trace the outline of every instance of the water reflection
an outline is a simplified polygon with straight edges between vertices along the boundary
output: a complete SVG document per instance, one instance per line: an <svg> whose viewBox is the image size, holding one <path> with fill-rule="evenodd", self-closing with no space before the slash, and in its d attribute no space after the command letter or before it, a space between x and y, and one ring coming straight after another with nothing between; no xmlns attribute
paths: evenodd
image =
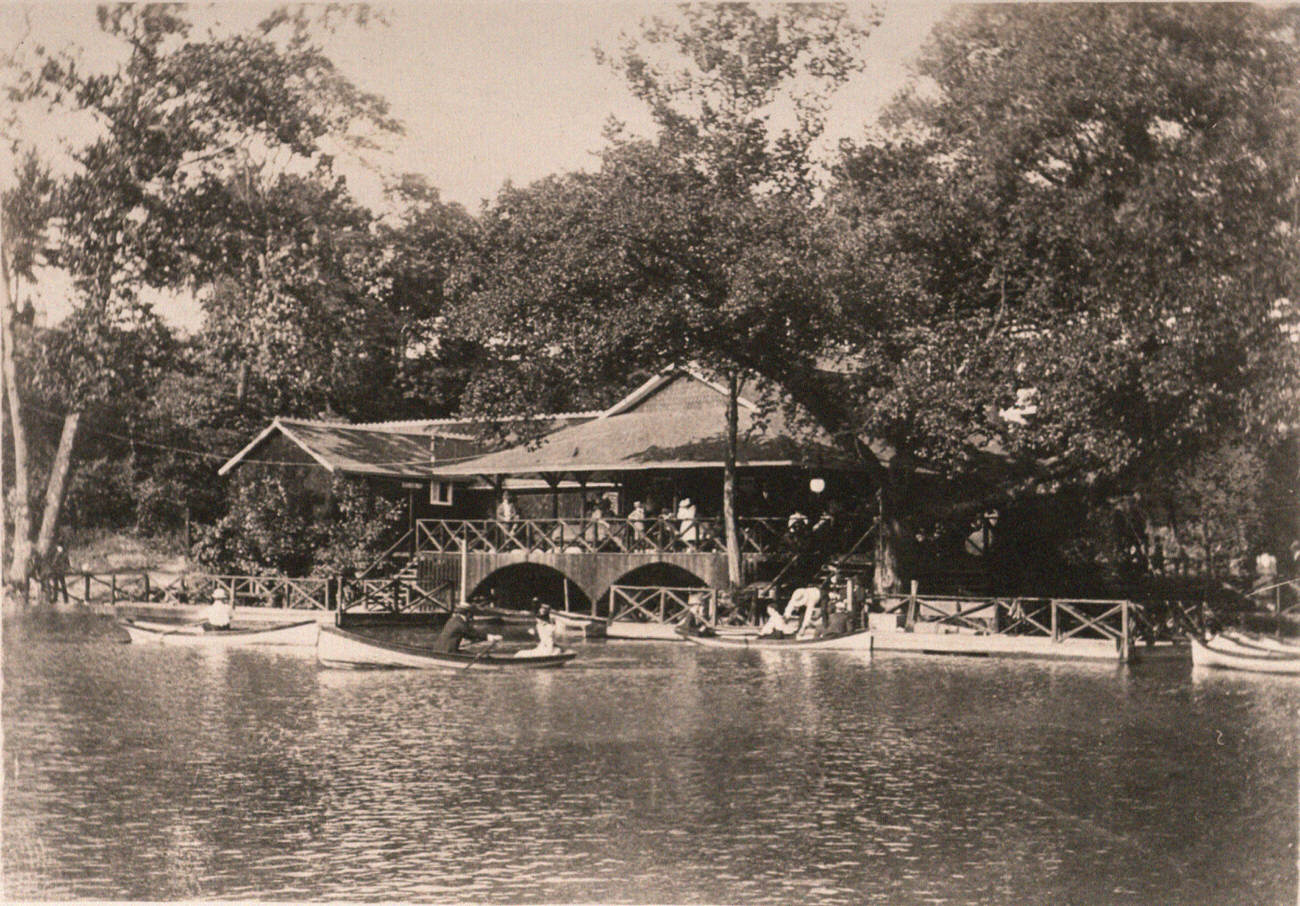
<svg viewBox="0 0 1300 906"><path fill-rule="evenodd" d="M1190 678L1186 664L1111 666L797 652L702 651L671 644L589 644L570 670L508 674L322 671L307 657L238 649L218 652L119 645L103 625L5 629L5 896L128 899L260 898L503 902L1276 903L1295 901L1297 738L1295 684Z"/></svg>

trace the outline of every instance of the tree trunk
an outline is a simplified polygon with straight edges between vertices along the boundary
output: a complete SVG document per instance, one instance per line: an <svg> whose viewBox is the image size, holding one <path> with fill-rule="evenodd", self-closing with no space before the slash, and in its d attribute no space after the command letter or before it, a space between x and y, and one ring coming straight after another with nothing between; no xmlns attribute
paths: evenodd
<svg viewBox="0 0 1300 906"><path fill-rule="evenodd" d="M53 545L56 530L60 516L78 425L80 413L74 412L65 417L62 433L47 485L45 501L41 525L37 538L36 557L42 560L47 557Z"/></svg>
<svg viewBox="0 0 1300 906"><path fill-rule="evenodd" d="M735 502L736 490L736 467L738 440L738 378L733 370L729 375L728 394L726 454L724 464L723 501L723 513L729 586L734 589L739 587L743 581L741 557Z"/></svg>
<svg viewBox="0 0 1300 906"><path fill-rule="evenodd" d="M898 519L897 497L894 486L895 476L892 467L886 467L881 473L877 497L878 505L878 524L873 583L875 594L896 594L900 589L899 567L899 547L901 535L901 525Z"/></svg>
<svg viewBox="0 0 1300 906"><path fill-rule="evenodd" d="M13 446L15 485L12 519L13 531L10 565L6 580L16 587L25 601L31 565L31 515L29 503L28 451L18 391L14 358L14 334L16 303L11 294L7 257L0 241L0 283L3 287L3 310L0 314L2 373L9 409ZM0 214L0 238L4 233L3 215Z"/></svg>

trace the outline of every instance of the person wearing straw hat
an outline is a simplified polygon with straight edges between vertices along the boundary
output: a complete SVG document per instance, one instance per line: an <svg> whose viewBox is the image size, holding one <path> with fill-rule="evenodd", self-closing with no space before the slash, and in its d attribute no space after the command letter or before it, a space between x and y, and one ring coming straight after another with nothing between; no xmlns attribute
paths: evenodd
<svg viewBox="0 0 1300 906"><path fill-rule="evenodd" d="M219 585L213 590L212 602L207 611L204 628L216 630L229 630L231 626L233 611L228 594L225 588Z"/></svg>

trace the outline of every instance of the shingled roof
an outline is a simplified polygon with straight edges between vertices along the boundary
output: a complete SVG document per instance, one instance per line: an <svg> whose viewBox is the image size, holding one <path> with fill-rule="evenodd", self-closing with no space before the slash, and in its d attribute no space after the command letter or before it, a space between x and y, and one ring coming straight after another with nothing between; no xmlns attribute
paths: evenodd
<svg viewBox="0 0 1300 906"><path fill-rule="evenodd" d="M612 473L639 470L665 470L722 467L725 460L727 391L691 369L668 371L651 379L594 420L555 431L533 446L521 445L454 464L434 466L435 476L448 479L478 475L551 475L567 473ZM796 441L797 433L779 411L765 413L742 392L738 409L739 423L738 466L810 466L826 468L855 468L859 467L834 446L829 436L820 431Z"/></svg>

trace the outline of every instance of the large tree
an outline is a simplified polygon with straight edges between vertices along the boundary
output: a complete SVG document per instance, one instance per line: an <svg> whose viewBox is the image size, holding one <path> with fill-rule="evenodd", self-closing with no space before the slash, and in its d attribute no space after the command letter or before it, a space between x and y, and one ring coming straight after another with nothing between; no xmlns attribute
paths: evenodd
<svg viewBox="0 0 1300 906"><path fill-rule="evenodd" d="M504 400L528 411L558 399L542 389L569 386L603 388L633 370L692 360L731 388L723 493L730 579L741 580L735 523L736 388L746 380L808 370L816 357L818 326L808 302L817 285L810 273L808 206L816 190L815 151L831 94L861 65L853 52L868 25L837 5L791 5L767 10L735 4L681 7L677 18L650 20L616 52L601 55L648 107L659 131L650 139L627 136L615 123L598 172L554 178L523 190L506 189L485 217L481 269L468 283L467 322L497 365L483 371L466 398L480 407Z"/></svg>
<svg viewBox="0 0 1300 906"><path fill-rule="evenodd" d="M42 98L58 110L79 112L97 125L96 137L72 149L72 170L52 191L58 229L48 233L48 263L69 275L75 288L74 315L87 360L114 360L114 337L155 335L156 317L141 295L146 288L195 293L207 300L216 358L225 358L233 396L244 396L256 368L266 383L294 374L302 406L331 404L306 392L327 384L335 361L354 363L372 355L363 304L375 266L370 215L351 200L333 166L334 156L397 128L381 99L358 90L334 66L312 36L318 27L330 27L341 8L278 9L253 27L240 33L192 38L188 13L181 5L101 6L97 15L105 44L122 49L122 62L109 72L94 72L73 56L55 55L11 68L10 100ZM19 266L28 243L6 199L5 264ZM14 404L10 422L19 485L28 485L21 414ZM23 379L6 368L9 397L16 404ZM31 518L18 508L15 533L24 545ZM20 581L28 574L26 552L14 559L12 574ZM346 14L363 23L369 14L353 6ZM11 327L16 303L6 299L6 323ZM70 386L99 387L90 374ZM77 409L88 402L74 394L66 404ZM12 351L13 331L6 330L6 354ZM364 372L364 364L346 369L354 376Z"/></svg>
<svg viewBox="0 0 1300 906"><path fill-rule="evenodd" d="M1267 444L1297 376L1295 345L1284 336L1280 314L1300 289L1296 237L1300 222L1300 50L1296 10L1200 5L1048 5L963 7L938 29L917 63L923 87L897 100L881 128L844 155L831 205L843 233L834 269L844 340L857 351L855 423L949 476L971 471L982 451L1001 448L1039 488L1061 482L1085 484L1103 494L1131 490L1152 476L1172 476L1217 448L1223 437Z"/></svg>

